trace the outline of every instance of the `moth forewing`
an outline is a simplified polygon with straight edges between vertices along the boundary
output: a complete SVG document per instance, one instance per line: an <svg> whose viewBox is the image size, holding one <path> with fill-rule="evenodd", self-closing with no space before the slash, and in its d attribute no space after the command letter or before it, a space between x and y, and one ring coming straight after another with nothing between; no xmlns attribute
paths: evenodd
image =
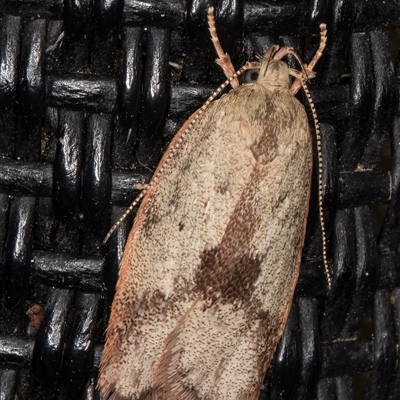
<svg viewBox="0 0 400 400"><path fill-rule="evenodd" d="M265 373L285 325L298 276L308 209L312 163L310 130L304 108L289 90L289 69L271 49L261 61L258 81L250 85L239 86L220 99L210 102L191 118L177 134L158 167L137 214L123 257L102 360L99 386L102 398L143 400L148 399L257 399Z"/></svg>

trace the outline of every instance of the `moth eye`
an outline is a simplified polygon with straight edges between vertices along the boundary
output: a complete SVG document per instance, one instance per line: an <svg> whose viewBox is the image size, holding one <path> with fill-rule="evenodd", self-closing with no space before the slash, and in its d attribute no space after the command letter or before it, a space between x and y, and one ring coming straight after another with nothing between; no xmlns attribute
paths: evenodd
<svg viewBox="0 0 400 400"><path fill-rule="evenodd" d="M244 79L245 83L252 83L257 81L259 74L259 69L250 69L246 71L244 75Z"/></svg>

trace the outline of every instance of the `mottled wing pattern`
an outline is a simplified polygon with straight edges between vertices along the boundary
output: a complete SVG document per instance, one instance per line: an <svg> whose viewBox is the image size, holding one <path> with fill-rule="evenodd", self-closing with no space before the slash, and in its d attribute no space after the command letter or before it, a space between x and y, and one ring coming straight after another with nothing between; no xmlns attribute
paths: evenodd
<svg viewBox="0 0 400 400"><path fill-rule="evenodd" d="M285 323L298 274L308 204L311 164L311 148L308 124L303 106L287 91L269 91L259 84L243 86L214 102L184 140L179 151L167 163L159 180L145 197L128 240L122 263L116 296L113 305L99 383L102 397L116 399L196 399L213 400L256 399L267 367Z"/></svg>

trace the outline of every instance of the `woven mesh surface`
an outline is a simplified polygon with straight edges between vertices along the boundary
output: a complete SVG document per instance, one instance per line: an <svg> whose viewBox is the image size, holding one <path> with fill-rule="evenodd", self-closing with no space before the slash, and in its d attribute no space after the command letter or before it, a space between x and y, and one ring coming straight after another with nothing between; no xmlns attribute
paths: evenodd
<svg viewBox="0 0 400 400"><path fill-rule="evenodd" d="M108 230L137 195L136 184L148 181L166 146L180 126L224 79L214 62L215 57L206 24L206 11L212 1L154 0L102 0L60 1L4 0L1 5L0 62L0 274L1 289L0 328L0 399L99 399L95 386L108 316L118 272L118 266L133 219L127 218L105 247L100 244ZM397 99L398 85L391 57L397 56L398 48L389 46L387 29L400 27L400 7L397 0L375 1L223 1L213 4L217 9L217 28L225 51L230 53L237 67L261 54L274 42L294 46L307 62L318 44L318 24L327 22L329 45L310 89L322 127L324 163L324 212L327 226L329 258L332 269L332 290L328 293L322 260L316 194L312 195L309 225L299 283L287 327L267 376L260 399L400 399L399 343L400 335L400 123Z"/></svg>

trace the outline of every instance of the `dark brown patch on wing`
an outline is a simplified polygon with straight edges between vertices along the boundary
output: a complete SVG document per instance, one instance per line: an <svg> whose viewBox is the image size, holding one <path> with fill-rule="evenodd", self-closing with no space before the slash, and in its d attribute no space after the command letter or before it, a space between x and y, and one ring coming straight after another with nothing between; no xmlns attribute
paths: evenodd
<svg viewBox="0 0 400 400"><path fill-rule="evenodd" d="M163 391L161 390L152 390L152 391L145 393L140 396L139 400L166 400L166 397Z"/></svg>
<svg viewBox="0 0 400 400"><path fill-rule="evenodd" d="M252 291L252 286L258 277L260 272L260 259L251 258L249 255L244 254L233 259L229 258L220 248L209 249L202 252L200 270L196 280L197 287L203 292L204 297L210 299L214 302L219 298L223 301L231 302L232 304L236 300L241 300L247 302L250 298Z"/></svg>
<svg viewBox="0 0 400 400"><path fill-rule="evenodd" d="M253 255L248 252L249 244L260 223L259 216L255 211L258 207L256 196L261 173L256 166L252 172L232 215L229 221L220 245L214 248L204 250L200 257L201 261L195 277L196 289L207 299L212 303L219 299L224 302L248 301L253 291L253 286L259 275L263 255Z"/></svg>

